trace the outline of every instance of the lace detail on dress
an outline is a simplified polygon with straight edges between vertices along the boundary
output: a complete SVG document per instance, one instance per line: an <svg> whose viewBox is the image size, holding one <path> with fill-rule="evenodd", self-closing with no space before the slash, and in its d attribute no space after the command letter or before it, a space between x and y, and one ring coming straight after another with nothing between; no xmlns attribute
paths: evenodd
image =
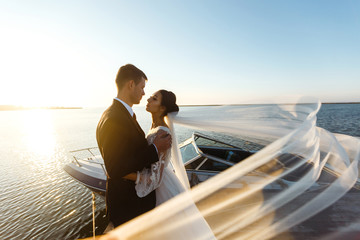
<svg viewBox="0 0 360 240"><path fill-rule="evenodd" d="M163 170L168 164L170 160L170 155L171 149L168 149L164 155L164 153L160 154L158 162L152 164L150 168L145 168L141 171L137 171L139 181L135 186L136 192L139 197L144 197L154 190L159 187L163 178ZM170 133L170 129L161 126L150 130L146 137L149 144L152 144L159 130L164 130Z"/></svg>

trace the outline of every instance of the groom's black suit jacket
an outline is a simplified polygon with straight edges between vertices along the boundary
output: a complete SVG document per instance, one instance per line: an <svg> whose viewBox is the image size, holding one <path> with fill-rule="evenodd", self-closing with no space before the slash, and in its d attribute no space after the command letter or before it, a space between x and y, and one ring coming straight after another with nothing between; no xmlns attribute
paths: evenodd
<svg viewBox="0 0 360 240"><path fill-rule="evenodd" d="M142 170L145 167L150 167L150 165L158 160L157 152L154 145L148 145L145 135L135 119L133 119L128 111L123 104L116 100L114 100L112 105L104 112L97 126L96 135L99 148L105 164L108 175L107 179L106 198L107 214L115 226L117 226L130 220L135 217L152 209L155 205L155 191L152 192L144 198L140 198L136 195L135 182L123 179L123 177L130 173Z"/></svg>

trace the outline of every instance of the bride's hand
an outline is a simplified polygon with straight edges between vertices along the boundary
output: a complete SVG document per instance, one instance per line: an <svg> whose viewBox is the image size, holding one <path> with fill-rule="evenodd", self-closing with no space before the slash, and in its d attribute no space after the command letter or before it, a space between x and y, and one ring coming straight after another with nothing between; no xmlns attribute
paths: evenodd
<svg viewBox="0 0 360 240"><path fill-rule="evenodd" d="M159 130L156 137L155 138L153 143L156 147L159 153L164 152L171 147L172 140L171 135L167 132L163 130Z"/></svg>

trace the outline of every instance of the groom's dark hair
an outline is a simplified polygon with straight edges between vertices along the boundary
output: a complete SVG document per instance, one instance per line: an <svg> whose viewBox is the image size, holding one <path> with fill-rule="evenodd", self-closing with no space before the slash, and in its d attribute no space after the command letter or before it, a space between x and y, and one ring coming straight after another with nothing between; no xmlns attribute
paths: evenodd
<svg viewBox="0 0 360 240"><path fill-rule="evenodd" d="M115 81L118 89L121 89L125 84L127 82L131 80L134 80L135 84L137 85L141 80L143 77L146 81L147 79L147 78L144 72L139 69L135 66L131 64L127 64L125 65L120 67L116 76L116 80Z"/></svg>

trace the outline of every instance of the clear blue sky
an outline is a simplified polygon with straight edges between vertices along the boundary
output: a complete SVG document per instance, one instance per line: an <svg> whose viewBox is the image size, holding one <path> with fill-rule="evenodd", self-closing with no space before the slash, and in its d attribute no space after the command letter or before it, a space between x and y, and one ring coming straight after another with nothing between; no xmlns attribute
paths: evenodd
<svg viewBox="0 0 360 240"><path fill-rule="evenodd" d="M88 106L107 106L116 94L114 80L118 68L125 63L133 63L145 72L149 79L144 100L155 91L163 88L176 92L179 104L232 104L261 101L282 100L295 96L304 95L316 97L325 102L360 101L360 1L207 1L78 1L36 1L0 0L0 104Z"/></svg>

